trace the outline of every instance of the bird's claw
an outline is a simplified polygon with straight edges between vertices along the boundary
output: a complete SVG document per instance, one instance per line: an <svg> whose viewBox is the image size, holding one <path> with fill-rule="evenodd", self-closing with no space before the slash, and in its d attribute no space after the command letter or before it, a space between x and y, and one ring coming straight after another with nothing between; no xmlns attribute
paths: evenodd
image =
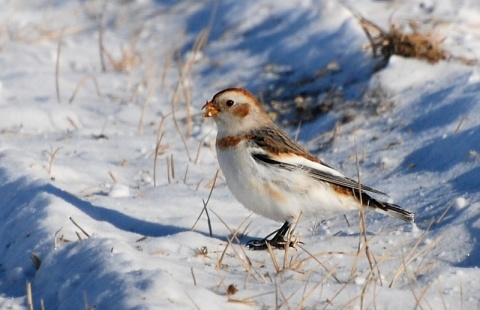
<svg viewBox="0 0 480 310"><path fill-rule="evenodd" d="M288 241L284 239L279 239L273 238L272 240L264 239L254 239L247 242L246 245L250 250L267 250L269 245L274 249L285 249L286 244L289 243L289 247L296 248L296 244L301 242L295 240L291 242Z"/></svg>

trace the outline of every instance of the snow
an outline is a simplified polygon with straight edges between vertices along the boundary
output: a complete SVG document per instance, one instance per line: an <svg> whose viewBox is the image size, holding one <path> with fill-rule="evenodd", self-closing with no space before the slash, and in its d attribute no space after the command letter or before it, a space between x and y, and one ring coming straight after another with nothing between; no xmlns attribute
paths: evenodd
<svg viewBox="0 0 480 310"><path fill-rule="evenodd" d="M456 209L462 209L466 207L468 203L468 201L463 197L459 197L454 200L454 205Z"/></svg>
<svg viewBox="0 0 480 310"><path fill-rule="evenodd" d="M480 220L480 66L468 66L455 60L434 64L393 56L385 68L372 74L375 61L364 47L369 41L346 5L386 29L391 22L423 21L440 34L451 54L480 59L480 5L475 1L345 1L344 5L332 0L262 1L72 1L29 0L0 2L0 276L0 309L28 309L26 283L31 282L34 309L87 309L150 309L355 308L399 309L412 308L480 308ZM305 219L297 226L296 235L303 243L288 251L254 252L243 247L247 240L264 236L279 228L280 224L250 213L233 198L220 174L209 196L218 167L214 146L216 126L201 116L201 106L224 86L244 87L259 95L277 93L280 99L308 94L322 102L330 91L343 93L343 101L328 112L296 127L279 118L280 126L318 156L350 177L357 177L357 158L362 182L389 194L389 201L416 212L417 223L411 225L368 212L365 237L361 232L357 214L322 219ZM357 104L366 90L384 92L377 109ZM100 59L99 32L103 35L104 58ZM310 80L328 66L330 74ZM234 295L226 292L231 284L239 290ZM370 262L364 245L368 243Z"/></svg>

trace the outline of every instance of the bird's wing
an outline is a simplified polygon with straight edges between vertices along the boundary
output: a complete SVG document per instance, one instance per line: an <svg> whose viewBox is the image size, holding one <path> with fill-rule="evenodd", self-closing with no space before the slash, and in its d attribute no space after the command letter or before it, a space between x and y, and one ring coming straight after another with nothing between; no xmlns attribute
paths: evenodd
<svg viewBox="0 0 480 310"><path fill-rule="evenodd" d="M290 171L299 170L303 170L311 177L317 180L326 182L351 189L356 190L361 189L361 190L383 195L387 194L372 188L361 184L345 176L307 152L278 129L262 128L252 133L252 142L248 148L249 151L254 160L262 164L283 169Z"/></svg>
<svg viewBox="0 0 480 310"><path fill-rule="evenodd" d="M257 153L251 153L252 157L258 162L268 166L272 166L284 169L290 171L298 170L302 170L306 172L311 177L317 180L322 181L349 188L355 190L361 189L361 190L383 195L387 195L386 194L373 188L366 186L344 176L331 173L332 168L327 167L320 164L313 163L320 167L316 168L309 166L311 165L299 164L294 164L274 159L267 154Z"/></svg>

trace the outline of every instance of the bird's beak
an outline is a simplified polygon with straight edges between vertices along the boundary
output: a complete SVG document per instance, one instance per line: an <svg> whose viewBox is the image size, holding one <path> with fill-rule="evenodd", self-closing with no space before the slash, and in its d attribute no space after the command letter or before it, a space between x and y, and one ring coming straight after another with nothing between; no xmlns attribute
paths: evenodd
<svg viewBox="0 0 480 310"><path fill-rule="evenodd" d="M218 110L216 105L212 100L211 102L207 102L202 108L202 110L204 109L205 111L203 115L205 117L213 117L218 114L219 111Z"/></svg>

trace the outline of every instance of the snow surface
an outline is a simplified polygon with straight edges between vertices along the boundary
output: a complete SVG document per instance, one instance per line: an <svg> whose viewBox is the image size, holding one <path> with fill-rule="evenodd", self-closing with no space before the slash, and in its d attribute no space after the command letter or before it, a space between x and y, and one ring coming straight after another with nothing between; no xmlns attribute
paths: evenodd
<svg viewBox="0 0 480 310"><path fill-rule="evenodd" d="M452 61L433 64L393 56L385 68L372 74L375 61L364 48L368 41L346 4L386 29L390 22L424 21L444 38L445 47L455 55L480 59L480 3L476 1L433 0L429 1L347 1L343 4L331 0L199 1L94 1L9 0L0 2L0 260L0 309L27 309L26 284L31 282L34 308L57 309L254 309L259 308L480 309L480 68ZM201 116L200 107L218 91L227 86L245 87L257 94L285 88L289 92L316 94L320 100L329 89L344 93L345 103L307 123L284 128L320 157L349 176L357 176L356 161L358 157L362 182L390 194L389 200L417 213L417 224L410 225L375 214L366 214L371 266L363 248L357 256L359 243L364 244L357 214L341 215L326 219L304 219L295 231L303 243L295 251L251 252L242 245L251 237L263 237L281 225L250 213L233 198L220 175L208 201L218 166L214 149L215 125ZM385 95L374 114L368 107L347 104L380 88ZM336 72L301 85L295 82L313 76L333 62L339 67ZM348 123L338 122L346 112L354 116ZM102 69L99 40L106 51ZM234 231L242 242L228 243ZM203 209L206 201L212 232ZM320 144L335 135L330 146Z"/></svg>

